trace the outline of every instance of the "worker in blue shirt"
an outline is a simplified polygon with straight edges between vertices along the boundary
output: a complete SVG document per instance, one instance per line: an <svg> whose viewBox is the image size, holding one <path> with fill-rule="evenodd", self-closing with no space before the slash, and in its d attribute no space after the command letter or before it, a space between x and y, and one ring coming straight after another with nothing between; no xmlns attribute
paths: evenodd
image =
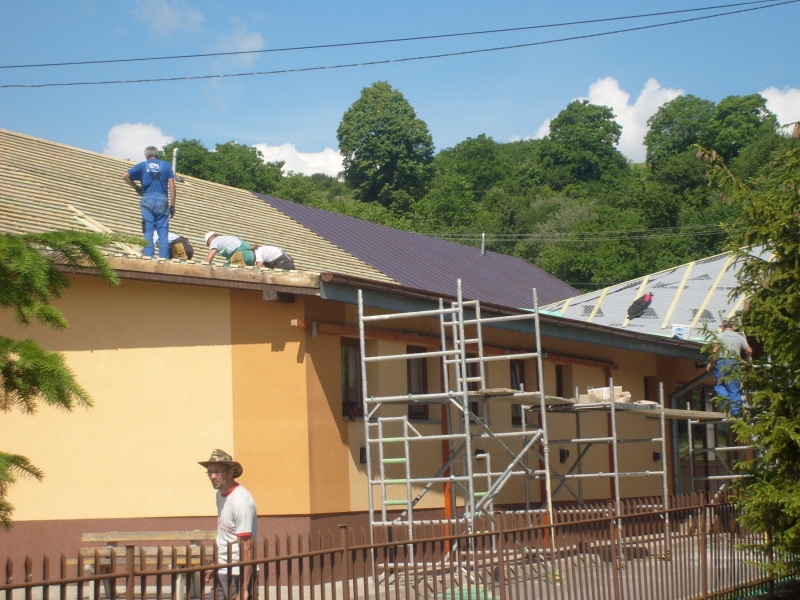
<svg viewBox="0 0 800 600"><path fill-rule="evenodd" d="M141 197L140 205L144 226L144 236L148 245L142 249L142 254L147 257L153 257L155 249L153 239L153 234L156 230L161 240L168 239L169 220L175 213L176 190L174 173L170 163L158 159L158 148L149 145L145 150L146 161L139 163L124 174L123 178ZM167 244L159 245L159 258L169 258L169 248Z"/></svg>

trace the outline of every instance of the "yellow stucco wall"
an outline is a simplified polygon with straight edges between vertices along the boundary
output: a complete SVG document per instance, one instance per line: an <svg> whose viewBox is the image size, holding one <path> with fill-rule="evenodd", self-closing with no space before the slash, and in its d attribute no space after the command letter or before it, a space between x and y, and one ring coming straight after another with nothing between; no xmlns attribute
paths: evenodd
<svg viewBox="0 0 800 600"><path fill-rule="evenodd" d="M14 413L0 416L1 448L29 456L48 475L43 483L20 481L10 494L19 520L214 515L210 486L196 462L218 447L230 452L246 466L241 482L254 494L260 514L283 515L359 511L367 508L365 467L359 464L359 448L364 446L363 423L344 420L341 415L340 336L292 327L291 320L357 326L356 307L299 295L293 303L264 302L261 293L125 280L118 289L91 277L77 276L59 305L72 327L62 334L41 326L19 328L8 311L0 313L0 333L14 337L33 337L49 349L61 351L97 406L69 414L44 407L34 418ZM664 379L666 394L698 373L691 361L664 358L639 352L545 338L542 343L549 352L615 362L614 381L640 399L645 395L645 377ZM407 394L406 362L392 361L368 366L371 394ZM603 369L570 363L563 366L565 393L606 385ZM411 446L415 474L433 475L442 465L442 442L424 442ZM654 469L653 445L646 447L621 446L620 464L634 470ZM511 332L484 330L486 343L497 347L530 348L534 338ZM658 422L625 416L619 420L620 437L658 434ZM511 422L511 403L492 402L489 416L494 432L520 431ZM575 415L549 415L551 440L576 436ZM623 497L660 493L660 479L626 480L621 489ZM606 414L585 414L581 422L583 436L606 436L608 429ZM487 364L487 386L510 387L510 373L507 361ZM596 445L584 459L584 472L608 470L608 446ZM370 339L369 355L406 353L405 341ZM512 480L496 500L499 505L524 501L523 478ZM429 336L438 324L421 319L408 323L387 322L395 329ZM608 479L584 480L584 499L609 498ZM495 472L505 467L506 455L489 440L476 440L472 445L489 451ZM413 423L422 433L440 433L441 407L430 405L430 423ZM428 359L428 391L442 390L440 360ZM558 445L550 448L556 470L565 473L577 459L577 447L570 443L567 462L558 463ZM437 508L443 505L442 487L436 484L418 508ZM544 392L555 394L555 364L544 361ZM526 362L527 390L536 389L535 360ZM407 405L385 408L383 415L406 415ZM540 500L540 485L530 484L532 501ZM555 499L569 501L574 496L564 489ZM398 486L389 497L404 498L405 490ZM521 439L507 441L513 451L521 446ZM450 409L450 419L458 419L457 411ZM397 467L389 475L402 476ZM476 472L486 463L475 462Z"/></svg>
<svg viewBox="0 0 800 600"><path fill-rule="evenodd" d="M245 467L245 474L240 480L254 496L259 514L304 514L310 512L308 415L304 331L290 326L292 318L303 319L303 299L299 298L293 303L265 302L259 292L231 290L232 356L235 456Z"/></svg>
<svg viewBox="0 0 800 600"><path fill-rule="evenodd" d="M63 352L79 383L90 393L96 406L67 413L45 406L33 417L10 412L0 416L0 435L3 450L28 456L46 475L42 482L20 480L9 493L18 520L204 515L215 514L211 487L197 462L208 457L214 448L233 449L229 291L125 280L117 289L93 277L73 276L71 286L56 304L70 323L70 330L60 333L38 324L24 329L15 324L9 311L0 312L0 332L13 338L32 337L47 349Z"/></svg>

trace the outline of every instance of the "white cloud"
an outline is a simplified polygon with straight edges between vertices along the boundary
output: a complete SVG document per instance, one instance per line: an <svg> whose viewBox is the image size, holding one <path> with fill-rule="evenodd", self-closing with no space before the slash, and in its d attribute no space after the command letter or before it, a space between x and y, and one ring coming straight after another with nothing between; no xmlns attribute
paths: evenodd
<svg viewBox="0 0 800 600"><path fill-rule="evenodd" d="M552 121L552 118L547 119L541 124L536 133L533 137L535 139L539 139L549 135L550 129L550 125Z"/></svg>
<svg viewBox="0 0 800 600"><path fill-rule="evenodd" d="M136 161L144 160L144 149L151 145L160 148L176 139L163 133L160 128L152 124L138 123L122 123L114 126L109 130L105 147L103 153L114 157Z"/></svg>
<svg viewBox="0 0 800 600"><path fill-rule="evenodd" d="M592 84L589 89L589 100L592 104L609 106L615 113L617 122L623 127L619 145L619 150L628 158L634 162L644 162L646 151L642 140L647 132L647 120L657 111L660 106L684 93L684 91L667 88L662 88L656 79L650 77L634 103L630 105L630 94L622 90L616 80L610 77L606 77Z"/></svg>
<svg viewBox="0 0 800 600"><path fill-rule="evenodd" d="M136 0L137 7L135 13L140 20L146 23L159 35L169 35L179 32L200 33L203 29L205 17L185 0Z"/></svg>
<svg viewBox="0 0 800 600"><path fill-rule="evenodd" d="M630 103L631 95L620 88L618 81L610 76L598 80L589 87L588 97L579 99L588 99L592 104L608 106L614 111L616 121L623 127L618 148L632 162L643 162L646 154L643 139L647 131L647 120L665 103L684 93L684 91L661 87L657 80L653 78L648 80L634 103ZM540 138L549 134L551 119L546 119L538 129L535 138Z"/></svg>
<svg viewBox="0 0 800 600"><path fill-rule="evenodd" d="M216 50L222 52L244 52L260 50L264 48L264 41L260 33L256 31L250 31L242 24L235 20L233 22L238 25L236 30L229 34L219 36ZM250 66L258 55L252 54L246 54L233 57L225 57L227 61L234 60L238 65L245 66Z"/></svg>
<svg viewBox="0 0 800 600"><path fill-rule="evenodd" d="M781 90L775 87L770 87L760 92L767 102L767 108L777 116L779 123L784 124L800 121L800 89L794 88L789 88L788 86Z"/></svg>
<svg viewBox="0 0 800 600"><path fill-rule="evenodd" d="M306 175L317 173L323 173L335 177L342 169L342 158L337 149L326 148L320 152L309 153L299 152L294 144L285 143L277 146L272 146L265 144L256 144L255 147L262 152L266 161L271 162L281 160L285 161L284 172L292 171Z"/></svg>

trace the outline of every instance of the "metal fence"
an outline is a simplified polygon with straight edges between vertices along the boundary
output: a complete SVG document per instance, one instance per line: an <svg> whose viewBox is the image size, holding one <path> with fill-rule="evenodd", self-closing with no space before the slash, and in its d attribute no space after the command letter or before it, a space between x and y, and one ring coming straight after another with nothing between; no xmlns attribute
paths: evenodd
<svg viewBox="0 0 800 600"><path fill-rule="evenodd" d="M538 600L631 599L674 600L723 597L740 589L771 585L767 573L756 565L762 558L750 547L764 541L737 524L738 510L725 499L710 505L703 494L672 497L666 510L661 499L622 501L617 512L612 502L583 507L559 508L549 524L545 512L506 512L477 520L471 532L459 521L418 522L410 534L406 527L380 528L371 544L368 530L341 526L339 532L258 540L253 560L233 565L256 565L258 573L254 600L352 600L381 599ZM96 548L85 550L73 560L63 555L56 561L26 557L24 564L6 563L4 582L0 589L6 600L150 600L182 600L226 595L217 578L208 585L203 574L207 569L230 574L231 564L221 561L214 544L197 546Z"/></svg>

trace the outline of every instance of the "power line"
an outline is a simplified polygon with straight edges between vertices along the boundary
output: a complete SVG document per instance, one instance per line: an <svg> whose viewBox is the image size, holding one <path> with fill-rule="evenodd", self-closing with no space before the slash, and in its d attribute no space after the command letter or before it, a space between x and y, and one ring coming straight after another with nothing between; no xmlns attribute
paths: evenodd
<svg viewBox="0 0 800 600"><path fill-rule="evenodd" d="M712 236L726 233L718 227L709 228L705 231L699 229L685 232L664 230L616 230L604 232L587 232L528 234L502 234L486 235L486 240L499 243L518 242L549 243L591 243L611 241L622 241L664 239L675 239ZM431 237L459 242L479 242L483 237L479 234L426 234ZM731 233L742 232L745 228L733 228L726 231Z"/></svg>
<svg viewBox="0 0 800 600"><path fill-rule="evenodd" d="M609 22L687 13L758 4L773 4L776 0L754 0L752 1L695 8L642 14L549 24L467 32L375 40L326 44L266 49L164 56L61 62L9 65L0 65L0 69L14 69L89 65L186 59L258 54L335 48L417 41L524 31Z"/></svg>
<svg viewBox="0 0 800 600"><path fill-rule="evenodd" d="M690 230L717 229L731 225L733 224L707 224L703 225L689 225L670 227L655 228L635 229L628 229L608 230L589 232L581 232L586 234L601 235L624 233L659 232L670 232ZM518 236L536 235L538 234L486 234L486 237ZM443 234L454 237L462 236L469 237L481 236L481 234L469 233L457 234L459 233Z"/></svg>
<svg viewBox="0 0 800 600"><path fill-rule="evenodd" d="M637 31L641 31L744 13L796 3L800 0L786 0L767 5L715 14L630 28L536 42L481 49L431 55L332 65L237 73L138 79L29 84L8 84L0 85L0 89L7 88L34 88L57 87L88 86L201 80L284 74L370 66L417 61L468 55L538 46L571 41L601 37Z"/></svg>

